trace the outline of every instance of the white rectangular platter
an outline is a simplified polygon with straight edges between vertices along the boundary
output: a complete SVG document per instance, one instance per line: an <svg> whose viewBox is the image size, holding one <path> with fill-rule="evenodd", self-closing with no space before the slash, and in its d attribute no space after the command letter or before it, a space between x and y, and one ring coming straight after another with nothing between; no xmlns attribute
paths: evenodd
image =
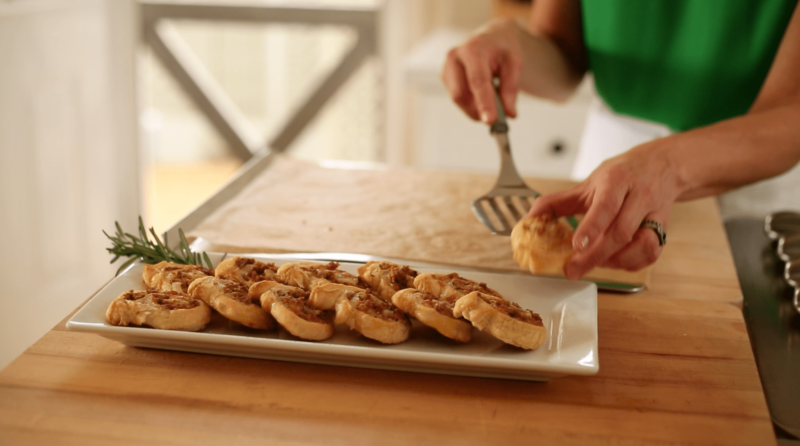
<svg viewBox="0 0 800 446"><path fill-rule="evenodd" d="M410 339L398 345L384 345L365 338L345 326L337 326L333 337L323 342L308 342L294 337L284 330L256 331L225 320L217 314L203 332L186 332L110 325L105 319L105 313L111 301L127 290L146 288L141 278L142 265L137 263L128 268L100 291L67 322L67 329L95 333L130 346L213 354L343 366L509 379L543 381L566 375L594 375L599 369L597 322L597 289L595 283L513 274L503 274L466 269L409 265L418 272L457 273L463 277L486 284L499 292L507 299L540 314L547 330L547 341L533 352L508 345L475 328L471 342L463 344L447 339L414 319ZM238 254L278 265L296 260L277 254ZM342 262L340 268L354 274L361 263ZM222 259L223 254L209 254L215 264Z"/></svg>

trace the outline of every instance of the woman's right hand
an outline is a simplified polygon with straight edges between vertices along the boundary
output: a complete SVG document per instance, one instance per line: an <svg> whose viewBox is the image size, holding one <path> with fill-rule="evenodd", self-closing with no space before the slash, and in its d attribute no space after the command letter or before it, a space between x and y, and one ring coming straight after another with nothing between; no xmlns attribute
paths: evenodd
<svg viewBox="0 0 800 446"><path fill-rule="evenodd" d="M449 51L441 75L442 79L454 102L471 118L489 124L493 124L497 117L492 79L495 75L500 78L499 92L507 117L517 117L516 101L523 64L522 48L520 38L523 31L513 19L502 18L493 20L479 30L461 45Z"/></svg>

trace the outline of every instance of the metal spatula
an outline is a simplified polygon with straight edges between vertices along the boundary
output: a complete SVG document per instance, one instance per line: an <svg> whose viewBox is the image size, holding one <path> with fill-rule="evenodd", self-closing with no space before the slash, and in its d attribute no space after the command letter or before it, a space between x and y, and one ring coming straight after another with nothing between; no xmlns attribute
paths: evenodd
<svg viewBox="0 0 800 446"><path fill-rule="evenodd" d="M495 100L498 112L497 119L490 128L490 132L497 142L501 162L499 175L495 186L487 193L472 202L472 209L481 223L485 225L494 235L510 235L514 226L529 210L534 199L540 194L527 186L520 176L515 166L511 153L508 135L508 126L506 120L506 115L499 94L499 79L495 77L493 81L495 89Z"/></svg>

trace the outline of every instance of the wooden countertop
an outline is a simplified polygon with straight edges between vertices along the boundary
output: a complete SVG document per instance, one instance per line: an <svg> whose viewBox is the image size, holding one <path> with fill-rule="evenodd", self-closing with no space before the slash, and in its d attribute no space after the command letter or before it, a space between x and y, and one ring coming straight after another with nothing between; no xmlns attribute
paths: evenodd
<svg viewBox="0 0 800 446"><path fill-rule="evenodd" d="M578 444L714 444L737 445L776 444L743 318L736 303L741 301L733 264L716 207L710 199L675 206L671 222L668 248L651 272L648 290L632 295L599 294L598 305L600 374L589 377L568 376L541 383L315 365L132 348L96 335L66 331L63 321L0 373L0 444L293 444Z"/></svg>

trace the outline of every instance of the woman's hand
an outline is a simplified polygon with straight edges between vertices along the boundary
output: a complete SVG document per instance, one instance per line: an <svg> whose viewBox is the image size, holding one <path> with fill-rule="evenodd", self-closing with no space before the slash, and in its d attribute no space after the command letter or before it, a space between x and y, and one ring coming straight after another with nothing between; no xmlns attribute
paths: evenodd
<svg viewBox="0 0 800 446"><path fill-rule="evenodd" d="M500 94L506 114L510 117L516 117L516 99L519 89L519 81L522 68L522 53L520 38L522 31L515 21L508 19L496 19L480 29L463 44L449 51L441 75L442 80L454 102L471 118L489 124L493 123L497 117L492 80L495 75L500 79Z"/></svg>
<svg viewBox="0 0 800 446"><path fill-rule="evenodd" d="M564 273L570 279L578 279L595 267L606 267L629 270L638 270L655 262L662 250L657 235L652 229L639 227L644 220L652 220L659 223L666 229L672 205L680 197L681 189L678 173L662 142L657 140L637 147L623 154L605 161L585 180L571 189L542 196L534 202L529 215L554 214L558 216L585 214L573 237L573 246L576 252L565 266Z"/></svg>
<svg viewBox="0 0 800 446"><path fill-rule="evenodd" d="M512 118L517 116L516 99L520 90L535 96L560 102L567 100L578 86L586 70L585 52L581 31L580 3L576 0L537 0L532 10L530 21L530 30L523 24L508 18L495 19L477 31L465 42L448 53L441 75L442 79L454 102L471 118L490 124L497 118L492 79L496 75L500 80L500 96L507 115Z"/></svg>

